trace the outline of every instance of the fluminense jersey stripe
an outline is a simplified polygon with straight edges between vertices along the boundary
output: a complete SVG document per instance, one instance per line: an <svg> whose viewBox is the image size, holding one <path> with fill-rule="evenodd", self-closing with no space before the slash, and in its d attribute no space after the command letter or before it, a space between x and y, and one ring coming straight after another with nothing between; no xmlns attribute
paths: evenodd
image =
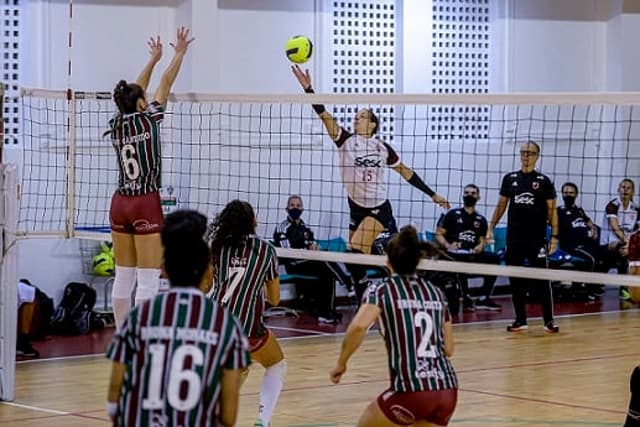
<svg viewBox="0 0 640 427"><path fill-rule="evenodd" d="M193 426L216 426L218 401L221 390L222 371L245 368L250 364L248 344L239 324L230 312L211 300L195 288L173 288L167 293L158 295L153 299L133 308L121 328L114 336L107 351L107 357L114 361L128 365L118 407L116 426L148 426L152 425Z"/></svg>
<svg viewBox="0 0 640 427"><path fill-rule="evenodd" d="M156 191L160 189L161 167L160 125L164 117L164 107L156 101L150 103L146 111L123 115L118 113L109 122L111 130L111 141L117 155L119 172L118 187L120 194L130 196L141 195Z"/></svg>
<svg viewBox="0 0 640 427"><path fill-rule="evenodd" d="M278 277L277 270L277 257L274 247L269 243L255 236L249 236L243 244L236 248L226 247L222 249L215 266L215 281L213 298L231 311L237 318L242 326L244 333L251 338L263 336L265 328L262 319L264 308L264 291L265 283Z"/></svg>
<svg viewBox="0 0 640 427"><path fill-rule="evenodd" d="M434 391L453 388L457 388L457 378L451 363L444 353L444 323L450 318L446 299L439 289L415 275L394 275L380 283L372 286L366 291L365 302L379 307L381 311L380 322L388 354L388 363L390 372L391 388L398 392Z"/></svg>

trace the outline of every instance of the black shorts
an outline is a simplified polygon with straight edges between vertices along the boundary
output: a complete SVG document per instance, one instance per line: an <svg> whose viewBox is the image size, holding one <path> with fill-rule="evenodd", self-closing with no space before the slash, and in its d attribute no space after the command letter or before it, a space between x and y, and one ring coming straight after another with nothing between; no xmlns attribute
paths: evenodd
<svg viewBox="0 0 640 427"><path fill-rule="evenodd" d="M395 219L394 219L391 205L388 200L378 206L372 208L368 208L360 206L354 202L349 197L348 202L350 210L350 219L349 230L353 231L357 230L362 221L367 217L371 217L377 220L384 228L389 233L397 233L397 227Z"/></svg>

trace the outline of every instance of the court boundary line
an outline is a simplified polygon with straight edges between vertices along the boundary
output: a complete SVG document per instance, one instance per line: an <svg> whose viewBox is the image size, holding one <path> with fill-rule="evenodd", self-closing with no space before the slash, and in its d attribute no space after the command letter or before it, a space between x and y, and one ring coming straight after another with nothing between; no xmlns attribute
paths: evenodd
<svg viewBox="0 0 640 427"><path fill-rule="evenodd" d="M33 411L46 413L60 416L69 415L73 412L62 411L41 407L14 402L0 401L0 404L3 404Z"/></svg>
<svg viewBox="0 0 640 427"><path fill-rule="evenodd" d="M63 356L58 356L47 358L32 359L16 361L16 364L25 364L78 359L100 357L106 357L104 353L92 353L94 354ZM555 316L556 319L586 317L590 316L626 313L640 313L640 307L634 307L634 308L585 313L573 313ZM346 332L331 332L313 331L313 334L291 337L279 337L278 341L290 341L314 338L323 337L339 337L344 336ZM495 319L491 320L480 320L453 324L454 328L459 327L480 325L509 324L509 319ZM367 334L379 334L379 330L370 330ZM541 320L542 316L537 317L531 317L527 320ZM284 329L284 327L276 326L267 326L272 329ZM307 330L289 328L289 330L302 332Z"/></svg>

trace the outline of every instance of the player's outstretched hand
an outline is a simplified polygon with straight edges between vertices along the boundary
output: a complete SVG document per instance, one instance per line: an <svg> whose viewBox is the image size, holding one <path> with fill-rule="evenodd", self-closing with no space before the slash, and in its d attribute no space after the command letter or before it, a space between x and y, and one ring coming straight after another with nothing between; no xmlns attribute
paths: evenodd
<svg viewBox="0 0 640 427"><path fill-rule="evenodd" d="M152 60L157 62L161 59L163 52L163 46L159 35L155 37L150 37L148 44L151 57Z"/></svg>
<svg viewBox="0 0 640 427"><path fill-rule="evenodd" d="M294 75L296 77L303 89L307 89L311 87L311 77L308 69L304 71L297 65L292 65L291 68Z"/></svg>
<svg viewBox="0 0 640 427"><path fill-rule="evenodd" d="M334 368L330 373L330 379L332 383L337 384L340 382L342 376L346 371L346 365L335 364L337 365Z"/></svg>
<svg viewBox="0 0 640 427"><path fill-rule="evenodd" d="M185 54L190 44L195 40L193 37L189 39L189 29L184 27L180 27L177 31L176 42L170 44L175 50L175 54Z"/></svg>
<svg viewBox="0 0 640 427"><path fill-rule="evenodd" d="M443 208L448 210L449 208L450 210L450 204L447 199L442 196L438 194L434 194L432 200L437 204Z"/></svg>

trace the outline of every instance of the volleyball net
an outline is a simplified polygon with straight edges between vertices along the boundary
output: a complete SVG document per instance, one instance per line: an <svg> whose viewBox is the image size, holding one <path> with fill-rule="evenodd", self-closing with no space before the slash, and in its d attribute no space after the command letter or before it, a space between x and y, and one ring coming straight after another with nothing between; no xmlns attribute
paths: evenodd
<svg viewBox="0 0 640 427"><path fill-rule="evenodd" d="M578 202L599 226L606 221L604 207L617 193L618 183L625 178L636 179L640 168L640 94L422 95L217 95L188 93L173 95L162 125L162 197L167 207L195 208L213 218L231 199L249 200L258 215L258 234L268 238L286 217L285 207L289 195L299 195L304 201L304 220L329 250L333 241L343 248L348 240L349 209L337 151L310 104L325 104L341 126L351 131L356 112L366 107L380 117L379 138L392 146L402 161L455 207L460 205L463 186L472 183L479 187L481 198L475 209L489 219L498 199L501 180L505 173L520 169L519 144L524 141L536 141L542 150L537 169L552 178L559 194L562 183L572 181L580 188ZM117 178L116 156L109 139L103 137L115 108L109 92L71 92L23 89L21 96L22 125L21 196L18 237L59 236L105 239L108 235L108 209ZM399 226L413 224L424 239L432 239L438 219L445 211L393 171L388 172L386 193ZM341 252L340 260L384 265L383 257L363 258ZM305 258L332 255L280 250L281 255ZM608 277L606 284L629 284L634 278ZM501 276L530 274L499 266ZM596 276L583 278L595 282L604 280Z"/></svg>

